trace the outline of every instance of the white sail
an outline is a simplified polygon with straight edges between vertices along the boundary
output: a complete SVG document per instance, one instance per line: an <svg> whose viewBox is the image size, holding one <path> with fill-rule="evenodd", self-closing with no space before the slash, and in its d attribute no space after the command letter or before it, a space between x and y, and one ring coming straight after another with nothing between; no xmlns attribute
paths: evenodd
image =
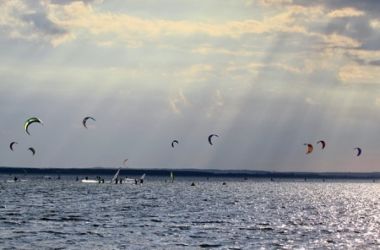
<svg viewBox="0 0 380 250"><path fill-rule="evenodd" d="M174 176L173 172L170 172L171 183L172 182L174 182Z"/></svg>
<svg viewBox="0 0 380 250"><path fill-rule="evenodd" d="M90 179L82 179L81 182L84 183L99 183L99 181L98 180Z"/></svg>
<svg viewBox="0 0 380 250"><path fill-rule="evenodd" d="M111 181L111 183L114 183L117 178L118 178L120 170L122 169L120 167L114 176Z"/></svg>

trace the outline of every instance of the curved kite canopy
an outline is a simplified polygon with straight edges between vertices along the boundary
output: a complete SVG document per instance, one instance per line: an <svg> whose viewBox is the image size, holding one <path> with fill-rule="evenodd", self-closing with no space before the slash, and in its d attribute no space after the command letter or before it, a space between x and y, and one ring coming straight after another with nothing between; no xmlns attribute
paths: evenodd
<svg viewBox="0 0 380 250"><path fill-rule="evenodd" d="M27 134L30 135L30 134L28 130L29 126L34 123L41 123L39 124L43 125L43 123L39 118L35 117L30 117L32 118L27 119L24 124L24 128Z"/></svg>
<svg viewBox="0 0 380 250"><path fill-rule="evenodd" d="M209 134L208 141L210 145L213 145L212 140L213 137L220 137L216 134L211 134L210 136Z"/></svg>
<svg viewBox="0 0 380 250"><path fill-rule="evenodd" d="M178 140L173 140L171 144L171 146L173 149L175 144L179 144Z"/></svg>
<svg viewBox="0 0 380 250"><path fill-rule="evenodd" d="M86 129L87 127L87 121L90 119L94 121L96 121L95 118L88 116L89 117L85 117L82 122L83 125Z"/></svg>
<svg viewBox="0 0 380 250"><path fill-rule="evenodd" d="M356 156L360 156L362 153L362 149L358 147L357 147L353 149L355 150L353 151L356 151Z"/></svg>
<svg viewBox="0 0 380 250"><path fill-rule="evenodd" d="M313 150L313 148L312 144L305 144L307 143L303 144L307 146L307 150L306 154L310 154Z"/></svg>
<svg viewBox="0 0 380 250"><path fill-rule="evenodd" d="M127 163L128 159L126 159L123 161L123 165L126 166L127 166Z"/></svg>
<svg viewBox="0 0 380 250"><path fill-rule="evenodd" d="M32 147L30 147L27 149L31 151L34 156L36 152L34 148Z"/></svg>
<svg viewBox="0 0 380 250"><path fill-rule="evenodd" d="M12 142L11 142L9 146L11 151L14 151L13 147L15 144L19 144L18 143L14 141Z"/></svg>
<svg viewBox="0 0 380 250"><path fill-rule="evenodd" d="M326 145L326 142L322 140L321 140L317 142L317 144L321 144L321 149L324 149Z"/></svg>

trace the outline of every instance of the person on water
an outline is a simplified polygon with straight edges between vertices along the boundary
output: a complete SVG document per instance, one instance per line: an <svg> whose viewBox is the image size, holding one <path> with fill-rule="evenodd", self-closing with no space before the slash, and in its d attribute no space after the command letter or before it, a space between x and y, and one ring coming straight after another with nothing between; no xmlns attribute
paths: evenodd
<svg viewBox="0 0 380 250"><path fill-rule="evenodd" d="M122 178L120 178L119 183L122 184Z"/></svg>
<svg viewBox="0 0 380 250"><path fill-rule="evenodd" d="M17 183L18 179L15 175L14 180L15 183L16 181Z"/></svg>

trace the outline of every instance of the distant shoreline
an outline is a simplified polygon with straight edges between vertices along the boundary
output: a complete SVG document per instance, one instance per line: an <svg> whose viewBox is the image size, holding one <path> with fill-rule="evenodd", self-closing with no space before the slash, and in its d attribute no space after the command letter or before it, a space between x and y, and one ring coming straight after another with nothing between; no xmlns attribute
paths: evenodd
<svg viewBox="0 0 380 250"><path fill-rule="evenodd" d="M280 172L266 171L244 170L227 170L205 169L134 169L126 168L121 170L121 175L140 175L145 173L149 176L169 176L170 172L174 172L176 177L217 177L240 178L302 178L325 179L380 179L380 172L359 173L345 172ZM113 175L118 168L34 168L12 167L0 167L0 174L32 174L55 175Z"/></svg>

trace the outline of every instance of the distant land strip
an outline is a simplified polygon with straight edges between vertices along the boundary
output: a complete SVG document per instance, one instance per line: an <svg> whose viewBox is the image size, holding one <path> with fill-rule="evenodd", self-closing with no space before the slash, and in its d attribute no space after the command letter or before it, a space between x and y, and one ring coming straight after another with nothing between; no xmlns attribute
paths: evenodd
<svg viewBox="0 0 380 250"><path fill-rule="evenodd" d="M217 177L240 178L295 178L336 179L380 179L380 172L282 172L266 171L244 170L227 170L205 169L156 169L152 168L146 169L138 169L124 168L126 169L121 169L120 174L129 176L140 175L144 173L148 176L154 176L161 177L170 175L170 171L174 173L176 177ZM0 174L22 174L45 175L114 175L118 168L35 168L13 167L0 167Z"/></svg>

